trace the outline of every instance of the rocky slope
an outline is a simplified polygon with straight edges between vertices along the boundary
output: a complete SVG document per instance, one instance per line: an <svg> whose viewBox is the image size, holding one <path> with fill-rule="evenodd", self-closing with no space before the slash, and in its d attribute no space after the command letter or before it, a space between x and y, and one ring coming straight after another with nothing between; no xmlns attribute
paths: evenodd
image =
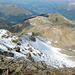
<svg viewBox="0 0 75 75"><path fill-rule="evenodd" d="M44 38L40 36L35 36L34 33L25 33L20 36L21 37L16 36L12 33L7 30L1 29L0 32L0 74L3 75L43 75L41 74L46 75L73 75L75 72L74 70L75 62L74 62L66 58L70 56L68 56L60 53L60 51L61 49L51 46L48 45L51 43L51 40L50 40L46 38Z"/></svg>
<svg viewBox="0 0 75 75"><path fill-rule="evenodd" d="M75 35L75 22L69 20L60 14L58 13L53 14L49 13L50 14L43 14L39 16L33 16L30 18L14 26L9 30L15 33L12 33L7 30L1 29L0 32L0 62L1 66L0 67L0 71L2 75L6 74L9 75L42 75L74 75L75 73L75 43L74 39ZM14 36L17 35L19 36Z"/></svg>
<svg viewBox="0 0 75 75"><path fill-rule="evenodd" d="M29 32L33 32L37 34L39 34L45 37L54 40L52 41L57 41L58 43L54 45L58 45L60 47L67 47L67 48L71 47L75 45L74 38L75 34L74 36L75 32L74 30L75 26L75 22L69 20L63 16L59 13L54 13L56 14L43 14L40 16L35 16L18 24L12 27L10 30L11 31L17 34L17 35L21 35L22 33ZM13 30L14 28L14 32Z"/></svg>
<svg viewBox="0 0 75 75"><path fill-rule="evenodd" d="M70 60L75 61L75 56L74 58L75 54L74 52L75 50L75 38L74 40L75 36L75 22L69 20L63 16L59 13L51 14L51 13L49 14L43 14L39 16L34 16L29 19L22 22L14 26L9 30L15 33L15 34L19 36L23 34L23 33L34 32L36 36L37 35L40 35L45 38L49 38L47 39L51 40L51 44L50 42L49 45L62 49L60 51L61 53L69 56L70 57L66 57ZM13 28L14 30L14 31L12 30Z"/></svg>

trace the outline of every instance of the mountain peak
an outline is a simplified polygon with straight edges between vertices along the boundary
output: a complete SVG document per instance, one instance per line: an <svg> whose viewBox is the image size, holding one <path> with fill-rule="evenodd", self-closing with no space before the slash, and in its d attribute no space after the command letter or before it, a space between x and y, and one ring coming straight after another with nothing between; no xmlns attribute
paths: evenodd
<svg viewBox="0 0 75 75"><path fill-rule="evenodd" d="M67 36L71 36L69 37L74 38L74 35L72 35L70 31L74 32L72 33L74 34L75 22L74 22L70 20L69 20L63 16L59 13L51 14L53 13L47 13L49 14L44 14L40 16L33 17L24 21L23 21L20 23L12 27L10 30L11 31L17 34L18 35L20 35L26 32L33 32L37 34L39 34L45 37L50 38L54 40L57 40L62 44L63 44L63 46L64 46L64 44L62 43L63 40L64 42L65 43L66 43L66 46L72 45L71 46L75 44L74 41L71 40L73 39L68 38L66 39ZM64 39L63 39L64 37L67 41L64 41ZM70 44L66 42L69 41L70 42L71 42ZM60 42L60 39L59 38L62 38ZM68 35L69 32L70 35ZM14 32L13 30L14 28ZM60 45L61 47L62 45Z"/></svg>
<svg viewBox="0 0 75 75"><path fill-rule="evenodd" d="M6 4L9 6L17 6L17 5L10 3L12 4Z"/></svg>
<svg viewBox="0 0 75 75"><path fill-rule="evenodd" d="M25 19L26 18L27 18L33 14L33 13L28 10L18 6L14 4L1 4L0 2L0 17L6 20L7 21L12 23L15 24Z"/></svg>
<svg viewBox="0 0 75 75"><path fill-rule="evenodd" d="M20 23L12 27L14 28L14 33L16 28L16 31L19 31L19 30L17 30L17 29L20 29L20 32L22 30L22 27L24 29L25 27L32 27L32 26L37 27L37 26L40 27L40 30L42 31L41 28L42 27L42 29L45 29L45 26L47 28L53 25L53 26L64 25L69 23L69 24L74 24L74 22L70 20L69 20L60 14L60 13L55 13L54 15L53 13L43 14L39 16L32 17L28 19L23 21ZM21 27L21 28L18 28L18 27ZM16 27L17 27L17 28Z"/></svg>
<svg viewBox="0 0 75 75"><path fill-rule="evenodd" d="M25 9L17 6L18 5L12 4L0 4L0 8L1 12L4 12L8 15L15 15L13 14L18 15L20 15L22 13L28 15L26 14L30 14L31 16L32 13ZM10 11L11 11L11 12L10 13ZM13 13L12 14L12 12L13 12Z"/></svg>
<svg viewBox="0 0 75 75"><path fill-rule="evenodd" d="M11 4L6 4L0 3L0 6L17 6L15 4L9 3Z"/></svg>

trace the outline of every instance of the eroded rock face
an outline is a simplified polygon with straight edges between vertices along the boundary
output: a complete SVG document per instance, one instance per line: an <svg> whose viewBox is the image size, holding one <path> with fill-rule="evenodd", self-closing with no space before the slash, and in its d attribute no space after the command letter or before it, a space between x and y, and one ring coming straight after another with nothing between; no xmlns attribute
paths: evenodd
<svg viewBox="0 0 75 75"><path fill-rule="evenodd" d="M30 61L34 61L34 59L32 58L30 53L27 53L26 55L27 59L32 60Z"/></svg>

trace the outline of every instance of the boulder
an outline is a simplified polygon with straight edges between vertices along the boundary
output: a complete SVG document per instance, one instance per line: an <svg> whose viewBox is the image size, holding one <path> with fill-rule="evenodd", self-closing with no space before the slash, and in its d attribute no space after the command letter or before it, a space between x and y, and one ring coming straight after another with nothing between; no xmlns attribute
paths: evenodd
<svg viewBox="0 0 75 75"><path fill-rule="evenodd" d="M30 47L27 49L31 52L32 52L32 48Z"/></svg>
<svg viewBox="0 0 75 75"><path fill-rule="evenodd" d="M32 58L30 53L27 53L26 55L27 59L32 60L30 61L34 61L34 59Z"/></svg>
<svg viewBox="0 0 75 75"><path fill-rule="evenodd" d="M37 39L33 36L30 36L30 40L35 42L36 40Z"/></svg>
<svg viewBox="0 0 75 75"><path fill-rule="evenodd" d="M15 47L14 49L18 52L20 52L20 47Z"/></svg>
<svg viewBox="0 0 75 75"><path fill-rule="evenodd" d="M5 56L14 57L14 53L6 51L4 51L0 49L0 54Z"/></svg>

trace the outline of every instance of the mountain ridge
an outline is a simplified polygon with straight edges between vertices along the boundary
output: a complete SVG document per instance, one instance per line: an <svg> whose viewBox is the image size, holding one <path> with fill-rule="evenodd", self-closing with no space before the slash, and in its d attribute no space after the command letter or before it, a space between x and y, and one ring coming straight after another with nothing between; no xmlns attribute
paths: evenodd
<svg viewBox="0 0 75 75"><path fill-rule="evenodd" d="M0 3L0 9L1 11L0 12L2 12L2 13L5 12L6 13L6 15L14 15L14 13L11 13L9 14L10 11L12 12L13 10L16 10L14 12L17 12L17 13L15 13L15 15L18 15L22 13L23 14L23 13L27 15L31 15L33 13L29 12L28 10L24 9L23 8L19 7L16 5L15 4L2 4L2 3ZM18 12L20 10L20 12ZM7 9L5 10L5 9ZM6 10L8 10L6 11ZM11 10L9 11L9 10ZM21 12L22 11L22 12Z"/></svg>
<svg viewBox="0 0 75 75"><path fill-rule="evenodd" d="M74 30L75 26L75 22L73 21L68 20L68 19L61 15L62 14L57 13L53 14L52 13L48 14L43 14L43 16L35 16L27 20L23 21L20 23L14 26L13 25L11 29L10 30L10 31L15 33L15 34L20 36L21 34L31 32L35 32L33 33L41 35L47 38L49 38L55 41L58 41L60 43L56 44L53 43L53 45L55 45L59 47L65 47L65 48L69 46L74 46L75 44L73 40L75 35L73 34L75 33ZM15 31L12 30L13 28L14 30ZM64 45L63 43L64 41Z"/></svg>
<svg viewBox="0 0 75 75"><path fill-rule="evenodd" d="M67 25L67 24L72 24L71 26L73 25L74 26L75 23L74 21L72 21L64 17L64 16L61 15L60 13L55 13L54 15L53 13L49 13L49 14L42 14L38 16L33 16L21 22L22 22L14 26L12 26L12 28L16 28L18 26L18 27L26 26L27 27L28 26L29 27L29 26L36 26L36 25L38 26L38 25L41 25L42 26L42 25L45 25L45 26L48 25L48 26L52 26L53 25L53 26L62 25L63 24L63 25L66 24ZM18 32L17 28L16 31L14 30L14 32ZM13 32L11 29L12 32ZM34 22L34 21L36 21ZM25 23L27 23L25 24ZM36 23L34 24L34 23ZM39 23L37 24L37 23ZM45 22L46 22L46 23ZM27 24L28 23L28 24ZM31 24L30 24L31 23ZM35 24L36 24L36 25ZM24 28L24 27L23 27Z"/></svg>
<svg viewBox="0 0 75 75"><path fill-rule="evenodd" d="M43 74L44 75L71 75L75 74L75 70L74 72L75 66L75 39L74 41L75 35L75 22L73 21L71 21L66 18L59 13L51 14L53 13L47 13L49 14L44 14L37 16L33 16L28 19L23 21L20 23L16 25L11 27L10 30L10 31L2 29L0 29L0 54L1 56L0 61L1 59L0 64L1 65L0 70L1 74L16 75L24 75L26 74L33 75L37 74L36 75L40 74L39 75ZM9 32L11 31L15 33L13 33Z"/></svg>
<svg viewBox="0 0 75 75"><path fill-rule="evenodd" d="M0 3L0 17L11 23L15 24L18 23L26 18L30 17L30 16L34 14L28 10L25 9L14 4L4 4Z"/></svg>
<svg viewBox="0 0 75 75"><path fill-rule="evenodd" d="M4 19L0 18L0 29L9 29L11 25L12 27L13 24L6 21Z"/></svg>

